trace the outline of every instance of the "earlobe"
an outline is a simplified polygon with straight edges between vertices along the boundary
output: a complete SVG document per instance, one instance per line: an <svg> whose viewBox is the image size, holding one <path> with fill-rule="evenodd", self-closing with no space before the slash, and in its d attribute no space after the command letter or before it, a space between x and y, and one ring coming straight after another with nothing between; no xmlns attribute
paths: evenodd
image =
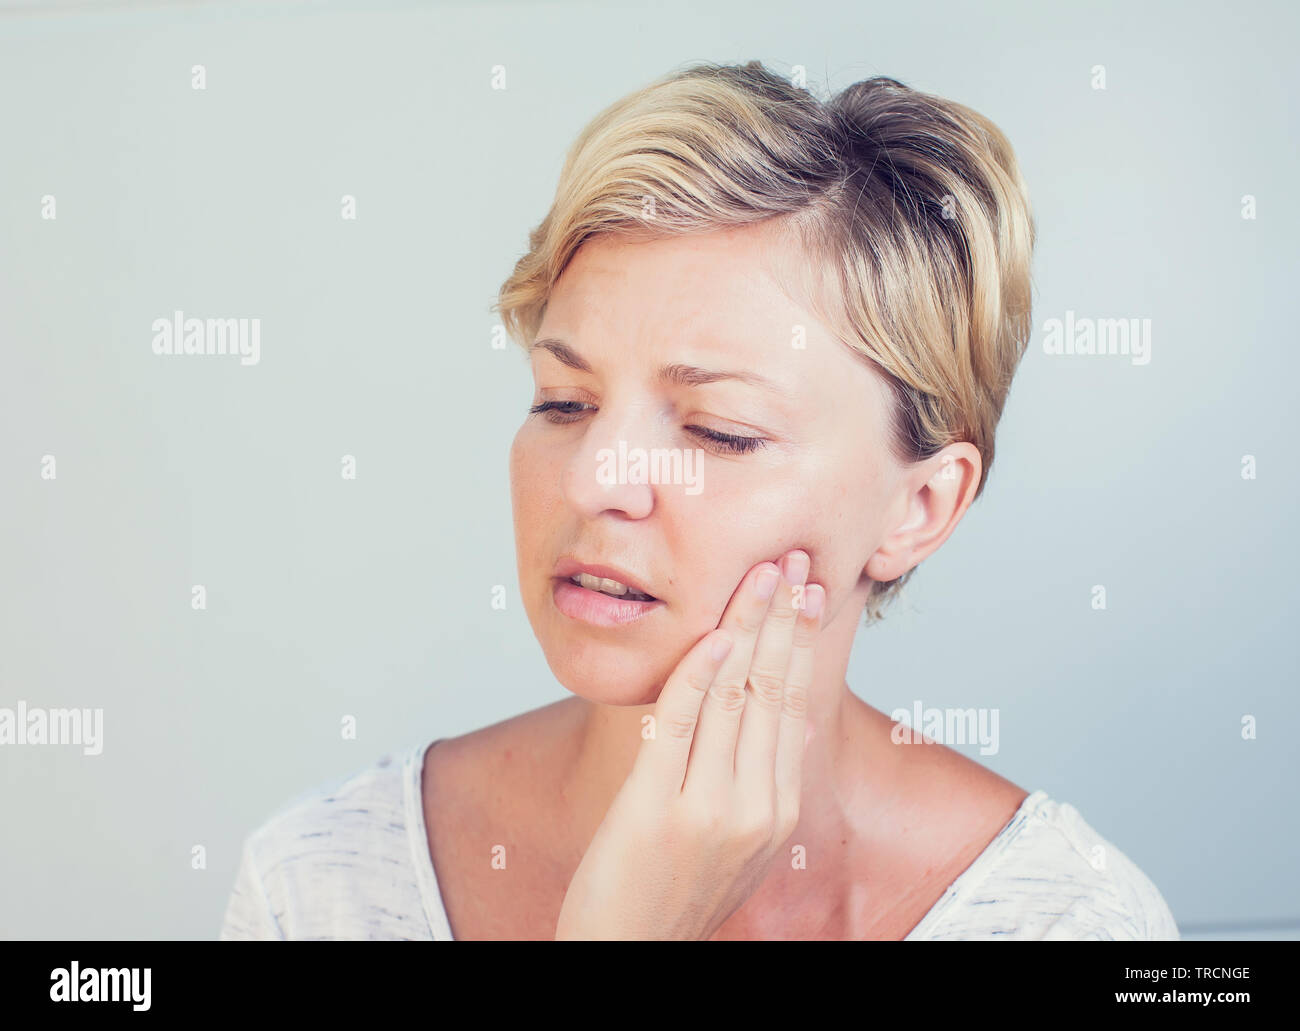
<svg viewBox="0 0 1300 1031"><path fill-rule="evenodd" d="M890 570L891 563L888 557L878 552L869 559L864 571L871 580L879 582L887 582L897 578Z"/></svg>

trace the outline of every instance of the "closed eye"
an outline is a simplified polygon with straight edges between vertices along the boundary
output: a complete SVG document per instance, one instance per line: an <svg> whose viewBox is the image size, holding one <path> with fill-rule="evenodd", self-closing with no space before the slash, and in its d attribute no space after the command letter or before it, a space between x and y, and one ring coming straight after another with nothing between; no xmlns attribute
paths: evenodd
<svg viewBox="0 0 1300 1031"><path fill-rule="evenodd" d="M594 406L586 405L582 402L572 401L547 401L529 407L530 414L540 414L554 412L558 415L547 415L548 421L559 423L572 422L573 418L566 418L562 416L575 416L581 413L570 406L594 408Z"/></svg>
<svg viewBox="0 0 1300 1031"><path fill-rule="evenodd" d="M766 446L765 438L724 433L695 425L690 425L684 428L689 432L725 452L736 454L748 453ZM564 424L576 421L588 408L594 410L595 406L576 401L546 401L529 407L529 414L543 414L551 423Z"/></svg>
<svg viewBox="0 0 1300 1031"><path fill-rule="evenodd" d="M763 438L729 434L724 433L697 426L687 426L687 430L717 444L727 450L734 453L746 453L764 447L766 443Z"/></svg>

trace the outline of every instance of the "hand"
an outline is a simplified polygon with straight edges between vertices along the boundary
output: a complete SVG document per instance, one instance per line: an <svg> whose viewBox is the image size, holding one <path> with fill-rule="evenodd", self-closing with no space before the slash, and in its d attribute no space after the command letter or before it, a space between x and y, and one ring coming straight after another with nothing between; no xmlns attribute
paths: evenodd
<svg viewBox="0 0 1300 1031"><path fill-rule="evenodd" d="M670 674L654 708L654 736L644 739L631 771L594 836L569 885L557 924L556 939L708 939L756 889L798 822L808 693L826 591L816 583L803 588L811 560L802 550L785 554L784 569L768 561L751 569L732 598L718 626L693 647ZM759 581L770 583L766 595Z"/></svg>

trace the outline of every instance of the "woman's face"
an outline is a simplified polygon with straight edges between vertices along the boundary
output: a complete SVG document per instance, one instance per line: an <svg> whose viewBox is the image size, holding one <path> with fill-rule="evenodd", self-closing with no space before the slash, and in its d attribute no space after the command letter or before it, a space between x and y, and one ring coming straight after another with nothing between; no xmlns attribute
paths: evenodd
<svg viewBox="0 0 1300 1031"><path fill-rule="evenodd" d="M901 472L885 448L887 389L884 381L783 290L779 262L803 260L789 248L776 247L762 225L642 242L597 237L580 248L551 294L531 357L536 404L560 405L525 418L511 449L510 470L519 577L527 615L554 674L567 689L596 703L650 705L687 649L716 626L743 576L754 565L798 546L812 557L809 578L827 589L824 628L841 615L857 624L868 585L864 567L888 530L885 510ZM616 568L657 601L642 605L606 599L562 577L564 560ZM708 434L745 438L735 451Z"/></svg>

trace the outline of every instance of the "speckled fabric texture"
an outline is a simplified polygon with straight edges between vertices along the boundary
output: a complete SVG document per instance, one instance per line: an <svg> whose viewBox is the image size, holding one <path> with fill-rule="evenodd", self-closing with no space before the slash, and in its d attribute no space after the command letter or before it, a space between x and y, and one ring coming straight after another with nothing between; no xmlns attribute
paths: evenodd
<svg viewBox="0 0 1300 1031"><path fill-rule="evenodd" d="M281 809L245 839L240 867L220 932L220 940L453 940L427 843L421 795L422 764L428 741L396 757L388 756L343 781L305 793ZM1016 814L907 936L906 940L1177 940L1179 931L1163 897L1141 870L1083 820L1075 809L1036 790L1027 797Z"/></svg>

